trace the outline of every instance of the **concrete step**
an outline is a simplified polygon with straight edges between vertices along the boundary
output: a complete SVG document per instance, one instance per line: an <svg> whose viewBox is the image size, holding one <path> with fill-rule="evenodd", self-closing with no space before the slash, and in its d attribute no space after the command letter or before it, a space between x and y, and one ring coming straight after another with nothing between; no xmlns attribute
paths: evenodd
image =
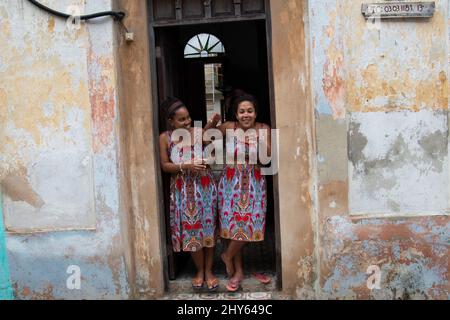
<svg viewBox="0 0 450 320"><path fill-rule="evenodd" d="M276 276L272 274L267 274L273 279L270 283L266 285L261 283L257 280L250 276L248 276L241 282L241 288L237 291L240 293L272 292L277 291L276 285L277 281ZM210 293L206 287L206 286L202 289L193 289L191 283L192 279L185 277L174 281L170 281L168 287L168 291L170 295L183 294L187 293L190 294L206 294ZM228 279L226 276L218 276L220 283L219 288L214 292L215 294L224 293L222 294L228 293L226 286Z"/></svg>
<svg viewBox="0 0 450 320"><path fill-rule="evenodd" d="M237 292L235 293L191 293L169 294L165 296L160 300L236 300L291 300L292 297L275 292Z"/></svg>

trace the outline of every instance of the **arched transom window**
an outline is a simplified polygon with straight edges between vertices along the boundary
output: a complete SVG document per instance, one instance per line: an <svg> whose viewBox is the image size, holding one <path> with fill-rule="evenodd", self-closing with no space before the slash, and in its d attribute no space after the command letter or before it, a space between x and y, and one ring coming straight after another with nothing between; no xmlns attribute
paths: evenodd
<svg viewBox="0 0 450 320"><path fill-rule="evenodd" d="M215 36L210 34L203 33L195 36L189 40L185 48L184 53L184 58L197 58L216 57L225 54L225 49L221 41Z"/></svg>

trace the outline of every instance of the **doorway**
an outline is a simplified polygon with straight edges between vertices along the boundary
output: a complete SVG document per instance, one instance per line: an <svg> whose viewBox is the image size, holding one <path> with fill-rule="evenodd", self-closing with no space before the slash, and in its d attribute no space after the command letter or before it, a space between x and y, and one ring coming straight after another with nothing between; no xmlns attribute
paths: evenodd
<svg viewBox="0 0 450 320"><path fill-rule="evenodd" d="M135 30L137 38L142 40L129 43L121 35L118 47L118 74L120 78L119 107L121 131L120 148L121 165L123 169L121 183L124 218L124 230L130 235L129 252L125 257L128 266L132 296L143 298L159 298L167 292L168 278L167 255L170 251L165 242L164 225L164 205L162 180L160 176L159 153L157 138L160 129L158 115L157 56L162 52L157 52L155 44L155 32L159 27L240 20L265 20L268 32L269 69L272 122L279 131L279 172L273 178L275 197L275 221L277 287L283 293L304 299L315 297L315 285L319 279L317 262L320 256L314 237L316 233L314 193L314 169L312 165L315 161L314 103L310 88L310 48L307 33L308 1L292 0L288 7L285 0L182 0L170 1L164 0L134 1L118 1L118 9L128 13L125 24L129 30ZM301 156L295 156L295 150L302 150ZM142 38L148 36L148 42Z"/></svg>
<svg viewBox="0 0 450 320"><path fill-rule="evenodd" d="M272 125L272 112L270 99L269 62L268 57L266 23L265 19L255 19L242 21L154 27L155 58L158 106L168 97L177 97L186 103L194 121L202 121L204 126L211 113L220 113L223 121L232 120L232 115L224 109L224 100L226 92L231 89L240 89L254 95L258 101L258 121ZM253 272L263 272L273 277L275 285L280 287L279 268L280 252L276 251L277 245L276 215L274 201L273 178L267 176L267 192L268 200L265 241L249 245L244 248L244 270L249 274ZM166 233L167 263L167 278L169 283L190 279L195 273L195 267L188 253L173 253L170 239L169 216L169 209L167 205L169 198L169 184L170 176L162 174L164 193L164 205ZM219 258L220 253L223 248L219 240L216 250L215 271L216 275L225 275L225 269ZM167 130L165 118L159 116L159 132ZM222 168L215 168L215 176L219 176Z"/></svg>

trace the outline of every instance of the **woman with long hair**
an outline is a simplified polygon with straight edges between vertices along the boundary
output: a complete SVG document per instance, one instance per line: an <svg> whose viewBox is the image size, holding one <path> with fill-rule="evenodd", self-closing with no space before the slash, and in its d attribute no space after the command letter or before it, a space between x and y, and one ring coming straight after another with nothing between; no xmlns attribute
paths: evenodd
<svg viewBox="0 0 450 320"><path fill-rule="evenodd" d="M217 127L225 135L228 130L234 130L235 134L234 142L231 147L227 144L227 153L232 153L234 159L233 163L227 163L221 177L218 187L218 208L221 238L229 240L226 250L222 253L221 258L225 265L227 273L230 278L226 288L233 292L239 289L241 282L244 278L244 273L242 259L242 248L249 243L264 241L267 203L266 188L266 180L257 161L253 162L252 159L256 159L258 154L258 148L267 147L266 154L270 156L271 149L270 127L266 124L257 122L257 100L249 94L243 94L233 99L233 111L237 121L229 121ZM265 144L259 144L259 133L265 130L267 139ZM271 279L262 275L257 275L257 280L266 283ZM244 139L236 138L236 133L239 129L244 135ZM244 156L243 164L236 160L240 154ZM213 125L217 124L217 118L213 118Z"/></svg>

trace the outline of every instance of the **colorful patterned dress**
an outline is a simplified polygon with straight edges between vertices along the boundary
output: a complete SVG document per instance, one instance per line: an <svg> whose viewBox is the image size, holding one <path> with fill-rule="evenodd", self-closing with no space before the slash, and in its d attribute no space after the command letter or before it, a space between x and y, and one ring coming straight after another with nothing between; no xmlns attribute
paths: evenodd
<svg viewBox="0 0 450 320"><path fill-rule="evenodd" d="M203 173L188 171L172 175L170 186L170 223L173 248L174 252L196 252L205 247L215 247L217 208L217 187L212 174L209 170ZM186 149L180 148L172 152L176 146L171 137L171 132L168 132L169 140L168 154L172 163L179 164L183 162L183 156L185 151L191 151L191 158L194 159L194 150L193 146Z"/></svg>
<svg viewBox="0 0 450 320"><path fill-rule="evenodd" d="M253 145L249 142L240 142L235 138L234 149L230 151L235 154L235 160L238 152L245 152L246 156L246 164L227 165L222 174L218 187L218 205L220 228L220 234L222 238L240 241L251 242L258 242L264 240L266 213L267 204L266 201L266 181L258 165L248 164L249 154L253 152L257 152L257 141Z"/></svg>

